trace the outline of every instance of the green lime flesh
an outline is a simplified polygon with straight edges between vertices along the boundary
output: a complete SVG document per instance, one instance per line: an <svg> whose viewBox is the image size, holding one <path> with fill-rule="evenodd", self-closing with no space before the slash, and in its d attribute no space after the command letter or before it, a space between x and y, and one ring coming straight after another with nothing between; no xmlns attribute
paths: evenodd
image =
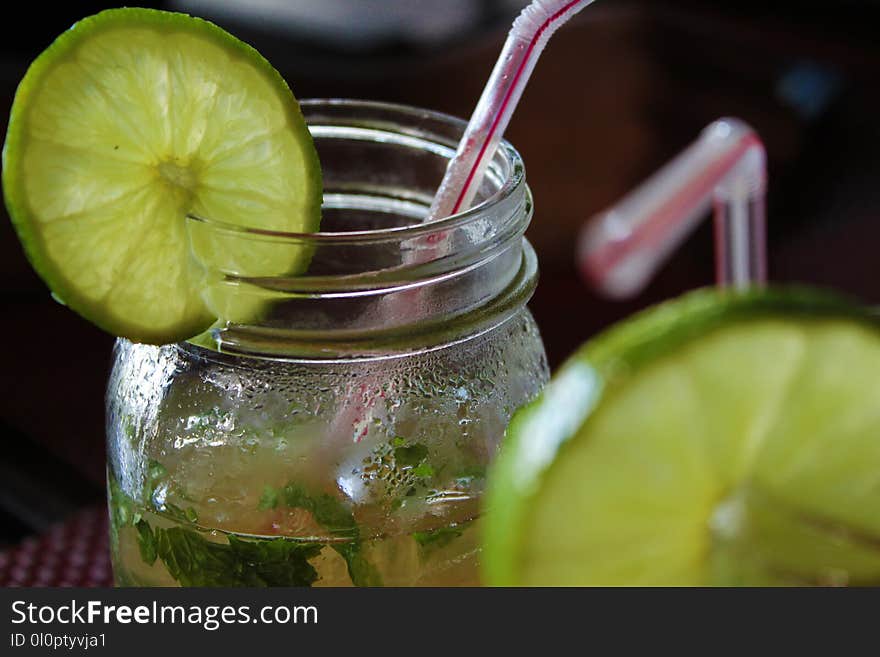
<svg viewBox="0 0 880 657"><path fill-rule="evenodd" d="M194 274L186 228L188 214L255 229L289 232L315 232L320 222L321 176L314 145L293 94L278 73L254 49L209 22L182 14L128 7L105 11L80 21L61 36L33 62L16 93L3 152L3 187L6 205L30 261L55 295L71 308L108 332L142 342L167 343L194 336L213 322L218 312L206 306L201 290L203 274ZM223 270L223 275L251 275L250 266L274 258L265 244L237 254L213 254L223 262L214 266L209 248L197 253L203 268ZM271 263L273 272L298 269L308 254L287 249Z"/></svg>
<svg viewBox="0 0 880 657"><path fill-rule="evenodd" d="M737 585L880 584L880 324L871 312L824 293L805 290L775 290L742 294L701 291L646 312L607 331L583 347L559 371L539 398L516 414L490 478L485 529L484 578L492 585Z"/></svg>

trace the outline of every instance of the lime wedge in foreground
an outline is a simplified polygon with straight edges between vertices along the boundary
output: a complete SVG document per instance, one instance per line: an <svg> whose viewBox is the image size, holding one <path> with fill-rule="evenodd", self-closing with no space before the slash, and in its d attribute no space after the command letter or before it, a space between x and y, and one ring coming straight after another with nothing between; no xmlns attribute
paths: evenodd
<svg viewBox="0 0 880 657"><path fill-rule="evenodd" d="M317 230L320 217L321 185L319 161L299 107L284 80L255 50L209 22L182 14L143 9L114 9L84 19L60 37L32 63L15 96L3 155L3 186L7 208L32 265L56 295L77 312L109 332L143 342L166 343L194 336L214 321L189 273L185 220L187 213L235 224L279 231L307 232Z"/></svg>
<svg viewBox="0 0 880 657"><path fill-rule="evenodd" d="M805 290L778 290L737 295L705 290L653 309L615 327L588 343L563 366L542 395L514 416L503 450L491 473L487 505L484 564L487 583L495 585L717 585L880 584L880 321L868 311L824 293Z"/></svg>

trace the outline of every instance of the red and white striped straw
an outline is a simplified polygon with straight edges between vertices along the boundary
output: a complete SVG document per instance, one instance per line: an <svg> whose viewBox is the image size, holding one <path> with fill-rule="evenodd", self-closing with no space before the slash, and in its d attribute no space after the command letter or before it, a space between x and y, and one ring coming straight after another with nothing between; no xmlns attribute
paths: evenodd
<svg viewBox="0 0 880 657"><path fill-rule="evenodd" d="M559 27L594 0L534 0L521 13L514 22L498 60L471 118L455 155L448 165L444 178L433 201L428 219L440 219L468 209L479 187L486 169L494 154L539 57L550 38Z"/></svg>
<svg viewBox="0 0 880 657"><path fill-rule="evenodd" d="M552 34L575 14L595 0L533 0L515 20L498 60L463 135L455 155L449 164L426 220L441 219L469 208L479 186L539 57ZM375 381L367 382L361 381L358 395L353 391L333 421L331 433L359 442L366 434L366 427L375 410L376 400L359 402L365 391L379 387ZM403 264L419 264L443 255L448 249L449 234L444 230L423 238L417 238L411 248L402 255ZM398 295L388 301L387 314L411 314L422 290L416 289L405 295Z"/></svg>
<svg viewBox="0 0 880 657"><path fill-rule="evenodd" d="M765 222L766 154L760 138L747 124L736 119L721 119L708 126L694 143L651 177L609 209L592 218L582 229L578 244L577 263L583 277L599 291L610 297L623 298L633 296L642 290L662 263L714 207L715 226L716 276L718 286L741 288L762 284L766 281Z"/></svg>

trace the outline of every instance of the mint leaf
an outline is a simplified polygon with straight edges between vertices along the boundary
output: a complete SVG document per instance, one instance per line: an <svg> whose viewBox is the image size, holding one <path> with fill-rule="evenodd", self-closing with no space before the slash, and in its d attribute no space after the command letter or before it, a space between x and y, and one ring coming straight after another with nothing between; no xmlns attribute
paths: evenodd
<svg viewBox="0 0 880 657"><path fill-rule="evenodd" d="M486 477L486 466L483 464L473 464L461 469L456 475L456 479L478 479Z"/></svg>
<svg viewBox="0 0 880 657"><path fill-rule="evenodd" d="M382 586L382 579L378 571L363 555L359 529L351 512L342 502L333 496L325 493L311 494L300 484L290 483L280 490L279 498L288 508L300 508L308 511L317 523L332 534L350 538L347 542L330 544L332 548L345 559L350 578L355 586Z"/></svg>
<svg viewBox="0 0 880 657"><path fill-rule="evenodd" d="M109 535L111 547L114 551L118 551L119 541L119 530L134 524L140 519L132 501L122 490L115 477L111 474L108 478L108 492L110 512L110 520Z"/></svg>
<svg viewBox="0 0 880 657"><path fill-rule="evenodd" d="M154 499L154 496L158 486L168 477L168 470L158 460L152 459L148 462L147 473L147 481L146 498L150 500L157 511L175 520L194 524L198 522L198 516L196 511L191 505L185 509L166 501L160 507ZM183 499L190 500L188 496L182 494L177 496Z"/></svg>
<svg viewBox="0 0 880 657"><path fill-rule="evenodd" d="M240 563L246 563L269 586L311 586L318 578L317 570L307 561L322 552L323 546L314 543L308 544L281 538L255 541L242 539L235 536L229 536L230 547Z"/></svg>
<svg viewBox="0 0 880 657"><path fill-rule="evenodd" d="M318 578L317 572L307 560L318 555L322 549L321 545L299 543L281 538L273 539L245 540L229 534L227 544L211 542L191 529L180 527L166 529L157 528L154 533L158 555L172 576L184 586L233 587L311 586Z"/></svg>
<svg viewBox="0 0 880 657"><path fill-rule="evenodd" d="M278 504L278 491L267 485L264 490L259 502L258 507L259 510L268 510L277 508Z"/></svg>
<svg viewBox="0 0 880 657"><path fill-rule="evenodd" d="M309 511L317 523L333 534L339 534L351 536L357 538L359 533L353 515L340 500L326 493L310 494L301 485L292 483L284 487L281 492L282 498L286 506L293 508L300 508Z"/></svg>
<svg viewBox="0 0 880 657"><path fill-rule="evenodd" d="M110 476L108 479L108 494L110 499L111 515L112 524L118 529L133 524L136 513L133 501L124 493L114 477Z"/></svg>
<svg viewBox="0 0 880 657"><path fill-rule="evenodd" d="M143 519L139 519L135 525L138 535L138 544L140 553L143 561L148 565L153 565L157 557L157 551L156 540L149 524Z"/></svg>
<svg viewBox="0 0 880 657"><path fill-rule="evenodd" d="M429 478L434 476L434 469L430 464L426 463L422 463L413 469L413 473L416 477L425 478Z"/></svg>
<svg viewBox="0 0 880 657"><path fill-rule="evenodd" d="M461 523L457 525L448 526L428 531L414 532L412 535L418 545L423 556L448 545L455 539L462 536L470 520L466 523Z"/></svg>
<svg viewBox="0 0 880 657"><path fill-rule="evenodd" d="M376 567L363 556L361 542L347 542L339 544L331 544L332 549L342 556L346 562L349 575L354 585L360 587L379 587L383 586L381 575Z"/></svg>
<svg viewBox="0 0 880 657"><path fill-rule="evenodd" d="M154 528L137 512L135 503L122 490L114 478L110 477L109 481L112 515L111 535L116 534L120 528L131 526L137 530L140 555L146 564L151 565L160 559L172 577L184 586L235 587L311 586L318 578L317 572L308 560L318 555L324 546L319 544L298 542L282 538L249 540L228 534L226 544L210 541L197 531L186 527ZM170 504L165 507L165 514L180 521L197 522L195 511L190 507L185 510ZM154 472L162 472L157 468L149 467Z"/></svg>
<svg viewBox="0 0 880 657"><path fill-rule="evenodd" d="M198 519L197 513L193 507L182 508L170 503L166 503L162 510L165 515L182 522L187 522L193 524L197 523Z"/></svg>
<svg viewBox="0 0 880 657"><path fill-rule="evenodd" d="M154 533L157 546L157 553L171 576L183 586L259 586L255 581L241 579L248 571L236 572L234 556L229 546L207 541L195 531L179 527L166 528L157 528Z"/></svg>
<svg viewBox="0 0 880 657"><path fill-rule="evenodd" d="M157 484L169 474L167 470L159 461L152 459L148 463L147 475L151 494Z"/></svg>
<svg viewBox="0 0 880 657"><path fill-rule="evenodd" d="M394 456L396 464L401 467L414 467L418 465L428 457L428 448L420 442L410 446L401 446L394 449Z"/></svg>

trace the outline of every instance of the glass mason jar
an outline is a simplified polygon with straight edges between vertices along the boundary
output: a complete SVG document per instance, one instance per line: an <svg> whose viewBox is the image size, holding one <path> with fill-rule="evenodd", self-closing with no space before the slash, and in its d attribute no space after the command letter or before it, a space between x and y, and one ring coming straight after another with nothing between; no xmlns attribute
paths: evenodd
<svg viewBox="0 0 880 657"><path fill-rule="evenodd" d="M309 101L301 103L322 162L325 188L321 234L285 234L224 225L222 217L187 217L194 275L200 277L205 300L220 318L212 329L188 342L156 347L118 340L107 395L107 421L112 554L116 583L123 585L478 585L480 499L486 473L512 412L537 394L549 376L545 354L535 323L525 306L537 282L536 257L523 235L533 212L522 159L507 142L499 147L473 209L437 222L422 223L434 191L462 133L464 122L428 111L376 103L344 101Z"/></svg>

